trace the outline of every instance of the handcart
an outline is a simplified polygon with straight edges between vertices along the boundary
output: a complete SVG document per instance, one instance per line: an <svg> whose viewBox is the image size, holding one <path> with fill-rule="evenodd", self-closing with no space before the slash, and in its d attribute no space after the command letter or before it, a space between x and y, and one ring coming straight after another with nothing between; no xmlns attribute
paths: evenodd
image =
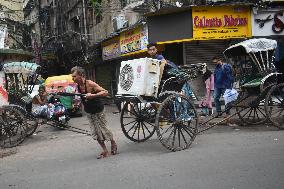
<svg viewBox="0 0 284 189"><path fill-rule="evenodd" d="M122 131L127 138L135 142L143 142L150 138L156 132L159 139L163 146L170 150L174 151L186 149L191 145L198 133L198 114L192 101L187 97L178 92L180 92L185 81L196 77L201 70L204 69L205 64L189 65L181 68L182 71L176 76L173 69L173 75L163 80L162 75L164 65L158 60L146 58L129 61L125 61L121 63L118 91L116 98L121 101L124 105L121 111L120 119Z"/></svg>
<svg viewBox="0 0 284 189"><path fill-rule="evenodd" d="M124 104L121 113L120 119L122 131L126 137L135 142L143 142L150 138L155 132L163 146L172 151L176 151L186 149L191 145L197 134L207 130L232 117L237 115L245 125L252 124L260 124L269 120L280 129L284 129L284 110L283 106L284 86L282 73L278 73L274 65L274 55L277 44L275 40L260 38L262 39L252 39L233 45L224 51L225 56L236 72L236 82L238 85L239 96L236 100L227 104L227 108L232 110L232 114L216 123L210 124L217 116L212 116L199 124L200 116L196 110L192 99L181 94L181 86L186 82L196 78L204 68L204 64L187 65L171 72L172 76L165 81L160 80L161 68L160 61L149 59L140 59L122 62L120 73L120 78L117 98L121 100Z"/></svg>
<svg viewBox="0 0 284 189"><path fill-rule="evenodd" d="M7 148L16 146L23 142L25 138L33 134L38 127L40 121L48 125L62 129L64 129L83 134L90 135L90 132L86 130L70 126L68 124L69 119L64 106L60 102L55 100L56 105L60 107L58 112L55 112L54 116L50 118L46 117L38 117L32 114L32 99L30 95L32 93L34 85L37 79L40 66L34 63L24 62L13 62L4 64L3 69L5 76L6 84L5 88L8 93L8 97L9 105L7 105L0 107L0 147ZM83 96L83 94L71 93L64 92L60 93L52 93L51 91L50 95L53 95L56 99L56 96Z"/></svg>
<svg viewBox="0 0 284 189"><path fill-rule="evenodd" d="M201 124L202 127L201 132L215 126L216 125L227 120L236 115L238 116L243 125L255 125L262 124L268 121L280 129L284 129L283 104L283 93L279 92L283 89L283 74L278 72L274 64L275 59L274 54L278 43L274 40L262 38L258 39L252 39L233 45L224 51L225 56L231 65L235 68L236 76L236 82L238 85L239 95L237 100L229 104L228 103L228 108L234 110L232 114L225 119L211 125L207 124L216 117L212 117Z"/></svg>

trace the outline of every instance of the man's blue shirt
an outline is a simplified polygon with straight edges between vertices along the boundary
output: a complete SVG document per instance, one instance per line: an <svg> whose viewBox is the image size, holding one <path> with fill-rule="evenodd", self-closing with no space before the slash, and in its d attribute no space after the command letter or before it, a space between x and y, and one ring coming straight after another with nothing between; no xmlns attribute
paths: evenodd
<svg viewBox="0 0 284 189"><path fill-rule="evenodd" d="M170 68L168 69L172 68L177 69L178 68L177 65L170 61L167 61L166 67ZM162 56L164 55L157 54L155 55L155 59L159 60L163 60L166 59Z"/></svg>
<svg viewBox="0 0 284 189"><path fill-rule="evenodd" d="M164 55L156 54L155 57L155 59L160 60L166 59L162 56Z"/></svg>
<svg viewBox="0 0 284 189"><path fill-rule="evenodd" d="M215 88L221 88L228 89L232 88L233 80L234 80L233 78L232 67L228 64L224 63L223 65L220 64L216 65L216 67L214 73L214 84Z"/></svg>

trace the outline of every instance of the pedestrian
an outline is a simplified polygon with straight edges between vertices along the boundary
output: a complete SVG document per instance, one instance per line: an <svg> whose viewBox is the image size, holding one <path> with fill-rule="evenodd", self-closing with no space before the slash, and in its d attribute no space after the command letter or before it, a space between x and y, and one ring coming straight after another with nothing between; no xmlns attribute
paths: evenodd
<svg viewBox="0 0 284 189"><path fill-rule="evenodd" d="M90 123L90 127L92 132L93 139L98 141L99 145L102 147L103 151L96 157L99 159L107 157L110 155L105 143L105 141L111 141L111 154L113 155L117 154L117 145L114 139L113 140L113 135L111 131L107 128L107 124L106 117L104 111L104 106L102 102L99 97L104 97L108 95L108 91L103 88L93 81L85 79L85 72L83 68L76 66L71 69L72 78L74 82L78 84L78 91L83 94L87 94L85 98L82 98L82 102L84 106L84 109L87 114L88 119Z"/></svg>
<svg viewBox="0 0 284 189"><path fill-rule="evenodd" d="M211 97L214 91L214 75L206 66L206 69L203 75L203 81L205 82L206 92L205 97L198 106L202 108L202 111L205 116L213 114L212 113L212 99Z"/></svg>
<svg viewBox="0 0 284 189"><path fill-rule="evenodd" d="M233 74L232 67L230 64L224 63L223 62L221 58L217 57L213 57L212 60L213 63L217 65L216 66L214 73L214 100L217 114L216 117L218 117L222 116L222 113L220 99L221 95L223 95L226 89L232 89L234 79L233 78ZM229 108L225 106L225 110L227 117L230 113Z"/></svg>

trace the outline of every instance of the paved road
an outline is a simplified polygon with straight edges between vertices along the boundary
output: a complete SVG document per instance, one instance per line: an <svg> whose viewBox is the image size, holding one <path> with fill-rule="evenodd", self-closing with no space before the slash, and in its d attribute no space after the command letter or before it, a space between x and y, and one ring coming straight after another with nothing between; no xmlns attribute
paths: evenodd
<svg viewBox="0 0 284 189"><path fill-rule="evenodd" d="M109 123L118 141L120 154L97 161L96 156L100 151L97 144L89 137L66 131L60 131L53 128L43 126L38 134L30 138L17 148L17 153L0 159L0 189L7 189L13 188L22 189L59 189L63 188L74 189L96 188L101 189L125 188L146 189L177 189L182 188L187 189L191 188L196 189L260 189L264 188L271 189L284 189L284 131L279 131L273 127L263 126L233 129L225 126L219 126L197 137L192 147L187 150L173 153L166 150L155 137L146 142L138 144L130 141L123 136L119 126L119 117L110 113L115 110L108 107ZM71 124L83 127L89 126L87 121L84 117L71 120Z"/></svg>

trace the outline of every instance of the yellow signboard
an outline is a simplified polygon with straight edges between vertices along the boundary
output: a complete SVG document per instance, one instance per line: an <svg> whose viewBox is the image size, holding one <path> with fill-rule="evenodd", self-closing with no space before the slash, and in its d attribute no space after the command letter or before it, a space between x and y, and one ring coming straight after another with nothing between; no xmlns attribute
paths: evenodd
<svg viewBox="0 0 284 189"><path fill-rule="evenodd" d="M119 38L120 37L114 37L114 38L108 41L103 43L102 46L103 46L102 49L102 56L103 60L108 60L119 57L121 53L120 54Z"/></svg>
<svg viewBox="0 0 284 189"><path fill-rule="evenodd" d="M220 7L193 7L192 11L193 29L193 39L196 40L224 39L235 38L244 38L251 37L251 16L249 7L237 6L224 6Z"/></svg>
<svg viewBox="0 0 284 189"><path fill-rule="evenodd" d="M140 26L136 28L128 31L122 32L120 35L120 44L121 54L124 54L137 51L142 50L147 48L148 40L148 34L147 27L145 26Z"/></svg>

